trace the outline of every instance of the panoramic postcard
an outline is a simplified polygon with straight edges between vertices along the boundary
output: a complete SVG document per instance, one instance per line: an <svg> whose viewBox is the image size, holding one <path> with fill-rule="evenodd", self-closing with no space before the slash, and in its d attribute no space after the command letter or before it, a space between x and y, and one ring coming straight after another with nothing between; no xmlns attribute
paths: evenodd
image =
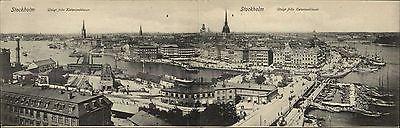
<svg viewBox="0 0 400 128"><path fill-rule="evenodd" d="M0 0L0 117L0 127L34 127L43 126L47 127L98 126L113 127L156 126L186 126L281 127L325 127L352 126L399 127L400 33L400 1L337 1L249 0L105 0Z"/></svg>

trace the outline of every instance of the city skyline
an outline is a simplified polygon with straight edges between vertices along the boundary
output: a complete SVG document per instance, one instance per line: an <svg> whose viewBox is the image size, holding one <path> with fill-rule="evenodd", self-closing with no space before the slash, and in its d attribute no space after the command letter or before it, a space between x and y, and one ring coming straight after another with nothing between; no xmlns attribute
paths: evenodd
<svg viewBox="0 0 400 128"><path fill-rule="evenodd" d="M227 1L177 1L173 4L168 4L164 1L79 1L64 1L50 2L43 0L41 1L1 1L1 33L53 33L57 34L68 33L79 33L82 26L82 20L85 20L86 24L87 33L138 33L141 25L144 33L189 33L198 32L203 23L214 32L221 32L224 25L224 20L225 10L228 10L228 22L231 32L237 33L246 32L311 32L315 30L318 32L399 32L399 18L397 10L399 10L399 1L389 2L390 1L378 2L343 1L337 2L320 1L308 2L302 1L298 2L290 1L279 2L275 1L233 1L226 4ZM50 8L76 8L89 9L89 11L67 12L51 12L47 10ZM284 12L278 8L314 8L318 11L300 11ZM13 12L9 11L14 7L31 7L36 10L32 12ZM264 11L240 11L242 7L262 7ZM336 6L331 6L334 2Z"/></svg>

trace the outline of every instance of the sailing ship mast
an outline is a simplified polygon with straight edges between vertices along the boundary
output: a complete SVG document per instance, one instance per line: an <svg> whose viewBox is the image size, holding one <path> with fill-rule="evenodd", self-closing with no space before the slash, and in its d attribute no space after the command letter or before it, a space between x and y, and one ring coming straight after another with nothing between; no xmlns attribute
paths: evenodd
<svg viewBox="0 0 400 128"><path fill-rule="evenodd" d="M386 84L387 82L386 86L388 91L390 91L389 82L389 77L388 79L389 73L388 75L389 70L389 66L388 69L386 73Z"/></svg>

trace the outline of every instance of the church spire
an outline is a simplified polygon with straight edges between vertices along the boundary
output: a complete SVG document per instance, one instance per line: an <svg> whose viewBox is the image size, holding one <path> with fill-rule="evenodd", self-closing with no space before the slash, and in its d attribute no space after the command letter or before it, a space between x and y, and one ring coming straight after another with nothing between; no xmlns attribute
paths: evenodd
<svg viewBox="0 0 400 128"><path fill-rule="evenodd" d="M227 10L225 10L225 25L227 25L228 24L227 19Z"/></svg>
<svg viewBox="0 0 400 128"><path fill-rule="evenodd" d="M139 35L142 35L142 26L140 25Z"/></svg>
<svg viewBox="0 0 400 128"><path fill-rule="evenodd" d="M228 25L227 12L227 10L225 10L225 20L223 28L222 33L230 33L230 29Z"/></svg>
<svg viewBox="0 0 400 128"><path fill-rule="evenodd" d="M83 21L81 33L82 38L86 38L86 34L85 23L83 19Z"/></svg>

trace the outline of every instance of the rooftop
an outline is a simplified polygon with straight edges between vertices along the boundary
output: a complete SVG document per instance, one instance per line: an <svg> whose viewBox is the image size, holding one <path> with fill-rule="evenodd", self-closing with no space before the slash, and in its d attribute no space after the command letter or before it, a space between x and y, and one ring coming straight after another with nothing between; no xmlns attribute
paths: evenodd
<svg viewBox="0 0 400 128"><path fill-rule="evenodd" d="M48 59L36 61L33 61L33 63L34 63L38 66L40 67L41 66L53 64L56 64L56 62L51 58Z"/></svg>
<svg viewBox="0 0 400 128"><path fill-rule="evenodd" d="M243 83L245 84L235 83L228 82L224 83L218 83L216 87L215 88L216 90L221 89L241 89L250 90L267 91L272 91L278 89L274 86L268 85L261 85L250 83Z"/></svg>
<svg viewBox="0 0 400 128"><path fill-rule="evenodd" d="M23 95L30 96L38 97L63 101L75 103L80 103L96 97L101 95L97 95L93 96L88 94L87 95L83 95L76 93L73 94L74 97L70 99L69 94L68 92L61 93L62 90L56 89L51 89L49 88L45 89L40 88L42 87L37 87L26 85L27 86L8 85L1 85L0 87L1 92L5 92Z"/></svg>
<svg viewBox="0 0 400 128"><path fill-rule="evenodd" d="M178 84L178 85L171 88L161 89L164 91L170 92L185 93L193 93L206 92L210 92L214 90L210 85L201 84L197 85L188 85Z"/></svg>

